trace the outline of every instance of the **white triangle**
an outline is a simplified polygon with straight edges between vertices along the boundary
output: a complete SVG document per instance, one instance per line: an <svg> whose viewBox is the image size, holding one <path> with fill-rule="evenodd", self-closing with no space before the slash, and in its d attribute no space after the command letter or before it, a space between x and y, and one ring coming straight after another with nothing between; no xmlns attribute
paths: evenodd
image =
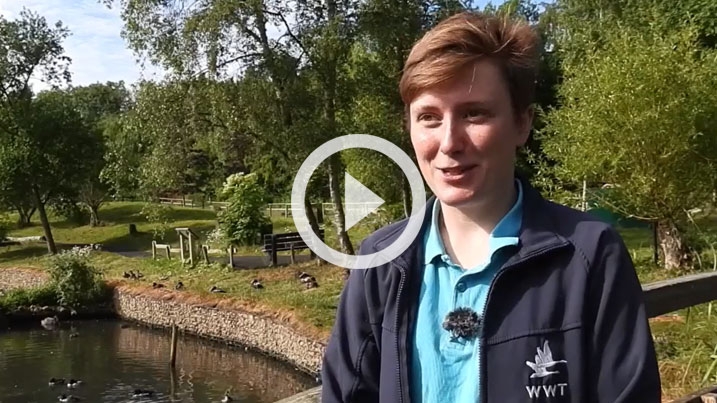
<svg viewBox="0 0 717 403"><path fill-rule="evenodd" d="M370 214L377 210L385 201L346 172L345 175L345 190L344 201L345 223L347 231L357 223Z"/></svg>

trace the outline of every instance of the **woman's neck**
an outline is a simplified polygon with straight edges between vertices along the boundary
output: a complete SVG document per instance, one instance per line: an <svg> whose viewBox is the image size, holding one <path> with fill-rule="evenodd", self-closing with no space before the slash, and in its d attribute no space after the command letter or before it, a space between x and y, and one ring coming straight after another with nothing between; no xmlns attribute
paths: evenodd
<svg viewBox="0 0 717 403"><path fill-rule="evenodd" d="M448 253L453 261L465 268L474 266L484 261L488 256L489 250L488 239L496 226L514 205L517 195L514 182L510 183L475 202L469 205L457 206L451 206L441 205L441 213L439 221L441 235Z"/></svg>

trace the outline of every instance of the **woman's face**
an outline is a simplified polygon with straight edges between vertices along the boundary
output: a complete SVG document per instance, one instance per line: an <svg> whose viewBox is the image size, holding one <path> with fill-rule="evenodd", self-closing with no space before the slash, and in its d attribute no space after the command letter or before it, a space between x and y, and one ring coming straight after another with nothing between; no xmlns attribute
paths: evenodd
<svg viewBox="0 0 717 403"><path fill-rule="evenodd" d="M410 136L422 174L435 195L444 204L457 207L479 204L494 191L502 189L513 181L516 150L527 141L532 121L532 112L525 112L517 119L513 110L508 87L497 65L490 61L481 61L459 72L453 80L440 86L423 91L410 103Z"/></svg>

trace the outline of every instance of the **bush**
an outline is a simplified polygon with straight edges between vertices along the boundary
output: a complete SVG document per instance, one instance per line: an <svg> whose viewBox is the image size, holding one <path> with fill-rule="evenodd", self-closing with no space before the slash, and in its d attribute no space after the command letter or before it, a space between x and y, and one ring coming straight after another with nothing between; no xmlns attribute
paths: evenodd
<svg viewBox="0 0 717 403"><path fill-rule="evenodd" d="M10 216L7 212L0 212L0 241L5 240L9 232L13 227L14 223Z"/></svg>
<svg viewBox="0 0 717 403"><path fill-rule="evenodd" d="M89 222L88 215L85 211L74 199L63 197L59 197L50 201L49 206L55 214L63 218L69 222L79 226Z"/></svg>
<svg viewBox="0 0 717 403"><path fill-rule="evenodd" d="M58 302L62 305L74 308L82 306L101 299L104 295L106 291L103 283L101 279L101 273L89 263L89 256L92 250L87 247L83 248L75 247L71 250L62 252L52 257L50 268L51 283L56 289L58 297Z"/></svg>
<svg viewBox="0 0 717 403"><path fill-rule="evenodd" d="M140 213L152 226L153 240L164 240L167 231L170 227L170 220L172 211L172 207L164 204L148 202L143 207Z"/></svg>
<svg viewBox="0 0 717 403"><path fill-rule="evenodd" d="M264 212L267 196L265 190L259 185L256 175L239 173L228 177L222 192L229 204L218 216L219 227L230 244L237 245L252 245L263 231L271 227L271 222Z"/></svg>
<svg viewBox="0 0 717 403"><path fill-rule="evenodd" d="M42 287L27 289L15 289L8 292L1 297L0 298L0 311L6 312L10 312L21 307L33 305L50 306L58 304L58 296L56 288L52 285L47 285Z"/></svg>

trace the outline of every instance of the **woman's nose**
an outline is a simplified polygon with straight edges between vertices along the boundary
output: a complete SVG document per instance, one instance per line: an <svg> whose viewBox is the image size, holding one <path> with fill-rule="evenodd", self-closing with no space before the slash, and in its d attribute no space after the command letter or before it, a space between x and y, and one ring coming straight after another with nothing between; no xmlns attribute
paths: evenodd
<svg viewBox="0 0 717 403"><path fill-rule="evenodd" d="M441 130L441 136L440 151L445 154L453 154L463 150L465 142L465 134L460 125L451 118L445 120L445 122Z"/></svg>

